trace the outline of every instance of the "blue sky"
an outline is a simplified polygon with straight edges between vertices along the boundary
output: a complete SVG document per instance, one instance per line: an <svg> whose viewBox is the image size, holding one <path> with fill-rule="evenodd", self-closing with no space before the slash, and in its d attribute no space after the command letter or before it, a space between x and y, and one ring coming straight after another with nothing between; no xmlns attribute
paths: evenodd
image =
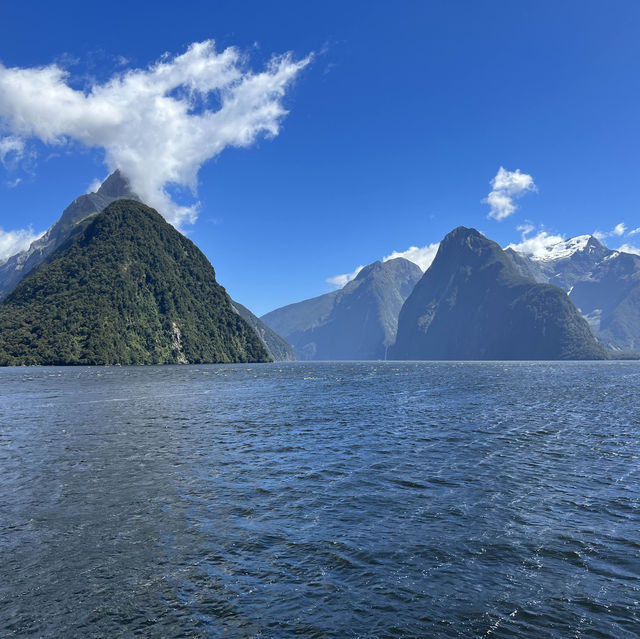
<svg viewBox="0 0 640 639"><path fill-rule="evenodd" d="M434 245L456 225L474 226L503 245L520 242L524 225L529 238L611 232L603 241L611 247L640 245L640 208L640 118L640 4L633 2L331 2L118 2L92 6L85 3L0 3L0 62L7 78L34 78L28 71L55 64L69 74L54 81L86 96L136 69L143 75L162 58L168 69L196 43L215 40L215 48L200 53L210 62L231 46L237 50L235 82L280 82L259 97L272 109L269 122L256 120L254 103L250 134L239 144L242 123L230 104L232 133L227 144L212 123L200 138L181 137L172 157L171 128L150 131L137 151L138 179L170 218L182 209L181 228L206 253L231 296L259 313L333 289L327 279L407 248ZM67 204L108 172L108 163L128 156L129 132L92 122L88 133L70 109L60 108L44 87L26 97L14 85L0 93L0 206L0 248L24 229L41 232L55 221ZM501 166L507 177L495 191L517 207L500 221L485 201ZM195 96L186 117L218 109L216 92L199 94L201 77L194 75ZM145 122L145 101L136 99L127 107ZM281 79L268 61L290 51L290 57L280 63ZM164 153L153 150L153 131L164 136ZM197 177L197 194L188 191L189 175ZM182 187L163 182L166 176L180 176ZM190 100L183 86L170 95ZM531 182L512 176L517 169ZM64 116L66 129L53 120Z"/></svg>

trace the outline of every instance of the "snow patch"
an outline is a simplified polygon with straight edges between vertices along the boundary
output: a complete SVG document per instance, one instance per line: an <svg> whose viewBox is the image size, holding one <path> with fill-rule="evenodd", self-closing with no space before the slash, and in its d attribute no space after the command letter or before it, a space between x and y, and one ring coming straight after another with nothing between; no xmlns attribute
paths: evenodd
<svg viewBox="0 0 640 639"><path fill-rule="evenodd" d="M590 235L584 235L560 241L555 243L540 247L536 251L529 254L530 258L537 261L549 261L568 258L577 252L585 250L591 237Z"/></svg>

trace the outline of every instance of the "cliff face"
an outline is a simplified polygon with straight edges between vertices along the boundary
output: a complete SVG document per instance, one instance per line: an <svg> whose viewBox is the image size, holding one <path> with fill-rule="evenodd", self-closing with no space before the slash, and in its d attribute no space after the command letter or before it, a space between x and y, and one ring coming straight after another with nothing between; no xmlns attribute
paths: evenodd
<svg viewBox="0 0 640 639"><path fill-rule="evenodd" d="M400 313L396 343L390 350L390 357L397 359L489 360L496 359L604 359L606 355L591 333L587 324L565 293L557 287L538 283L521 275L513 261L496 243L489 240L474 229L459 227L444 237L434 261L407 299Z"/></svg>

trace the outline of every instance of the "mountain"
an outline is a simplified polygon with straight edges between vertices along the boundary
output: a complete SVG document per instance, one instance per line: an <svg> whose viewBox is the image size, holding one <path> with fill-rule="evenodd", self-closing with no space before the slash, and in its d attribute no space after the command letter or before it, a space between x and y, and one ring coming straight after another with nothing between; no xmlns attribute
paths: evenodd
<svg viewBox="0 0 640 639"><path fill-rule="evenodd" d="M613 252L608 249L595 237L588 235L582 235L546 246L534 253L529 254L516 252L513 248L507 248L506 252L515 262L518 268L523 275L531 277L539 282L548 283L559 286L568 292L578 280L588 278L595 265L607 259Z"/></svg>
<svg viewBox="0 0 640 639"><path fill-rule="evenodd" d="M292 345L298 358L304 360L361 360L384 359L389 345L395 341L398 314L404 301L422 275L420 268L403 257L383 262L378 261L362 269L355 279L349 282L340 290L277 309L263 316L262 320Z"/></svg>
<svg viewBox="0 0 640 639"><path fill-rule="evenodd" d="M105 180L97 192L83 195L75 199L64 211L60 219L40 238L34 241L28 249L11 257L0 266L0 298L9 293L23 279L32 272L67 239L76 226L90 216L100 212L112 202L122 198L140 200L132 191L129 184L125 177L117 170Z"/></svg>
<svg viewBox="0 0 640 639"><path fill-rule="evenodd" d="M459 227L445 237L432 264L403 305L399 318L396 344L389 350L392 359L472 360L604 359L607 355L591 334L587 324L564 292L558 287L537 283L521 275L510 257L496 243L489 240L474 229Z"/></svg>
<svg viewBox="0 0 640 639"><path fill-rule="evenodd" d="M604 346L612 350L640 350L640 256L609 249L593 236L583 235L551 245L542 252L531 254L519 253L510 248L506 251L515 263L520 273L541 282L554 284L563 288L588 322L593 332Z"/></svg>
<svg viewBox="0 0 640 639"><path fill-rule="evenodd" d="M296 361L295 353L291 345L248 309L244 306L233 300L232 305L237 312L255 331L271 357L275 361Z"/></svg>
<svg viewBox="0 0 640 639"><path fill-rule="evenodd" d="M34 272L20 283L0 304L0 365L127 364L237 362L269 361L268 354L255 332L235 311L225 290L216 282L213 267L193 243L177 231L152 209L136 201L119 199L97 214L76 225L70 237Z"/></svg>

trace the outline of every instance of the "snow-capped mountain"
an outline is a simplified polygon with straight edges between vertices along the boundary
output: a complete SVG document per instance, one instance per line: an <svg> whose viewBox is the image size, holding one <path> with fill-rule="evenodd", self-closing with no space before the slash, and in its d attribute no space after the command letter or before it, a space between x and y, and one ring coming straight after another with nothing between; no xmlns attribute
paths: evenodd
<svg viewBox="0 0 640 639"><path fill-rule="evenodd" d="M590 324L592 330L605 347L615 350L640 350L640 256L609 249L592 235L582 235L546 246L528 250L517 251L509 247L507 251L522 274L537 281L557 285L565 290Z"/></svg>
<svg viewBox="0 0 640 639"><path fill-rule="evenodd" d="M537 250L524 253L529 257L535 261L542 262L569 258L575 253L579 251L586 251L590 253L602 246L593 236L587 235L581 235L567 240L563 240L556 243L544 246Z"/></svg>

